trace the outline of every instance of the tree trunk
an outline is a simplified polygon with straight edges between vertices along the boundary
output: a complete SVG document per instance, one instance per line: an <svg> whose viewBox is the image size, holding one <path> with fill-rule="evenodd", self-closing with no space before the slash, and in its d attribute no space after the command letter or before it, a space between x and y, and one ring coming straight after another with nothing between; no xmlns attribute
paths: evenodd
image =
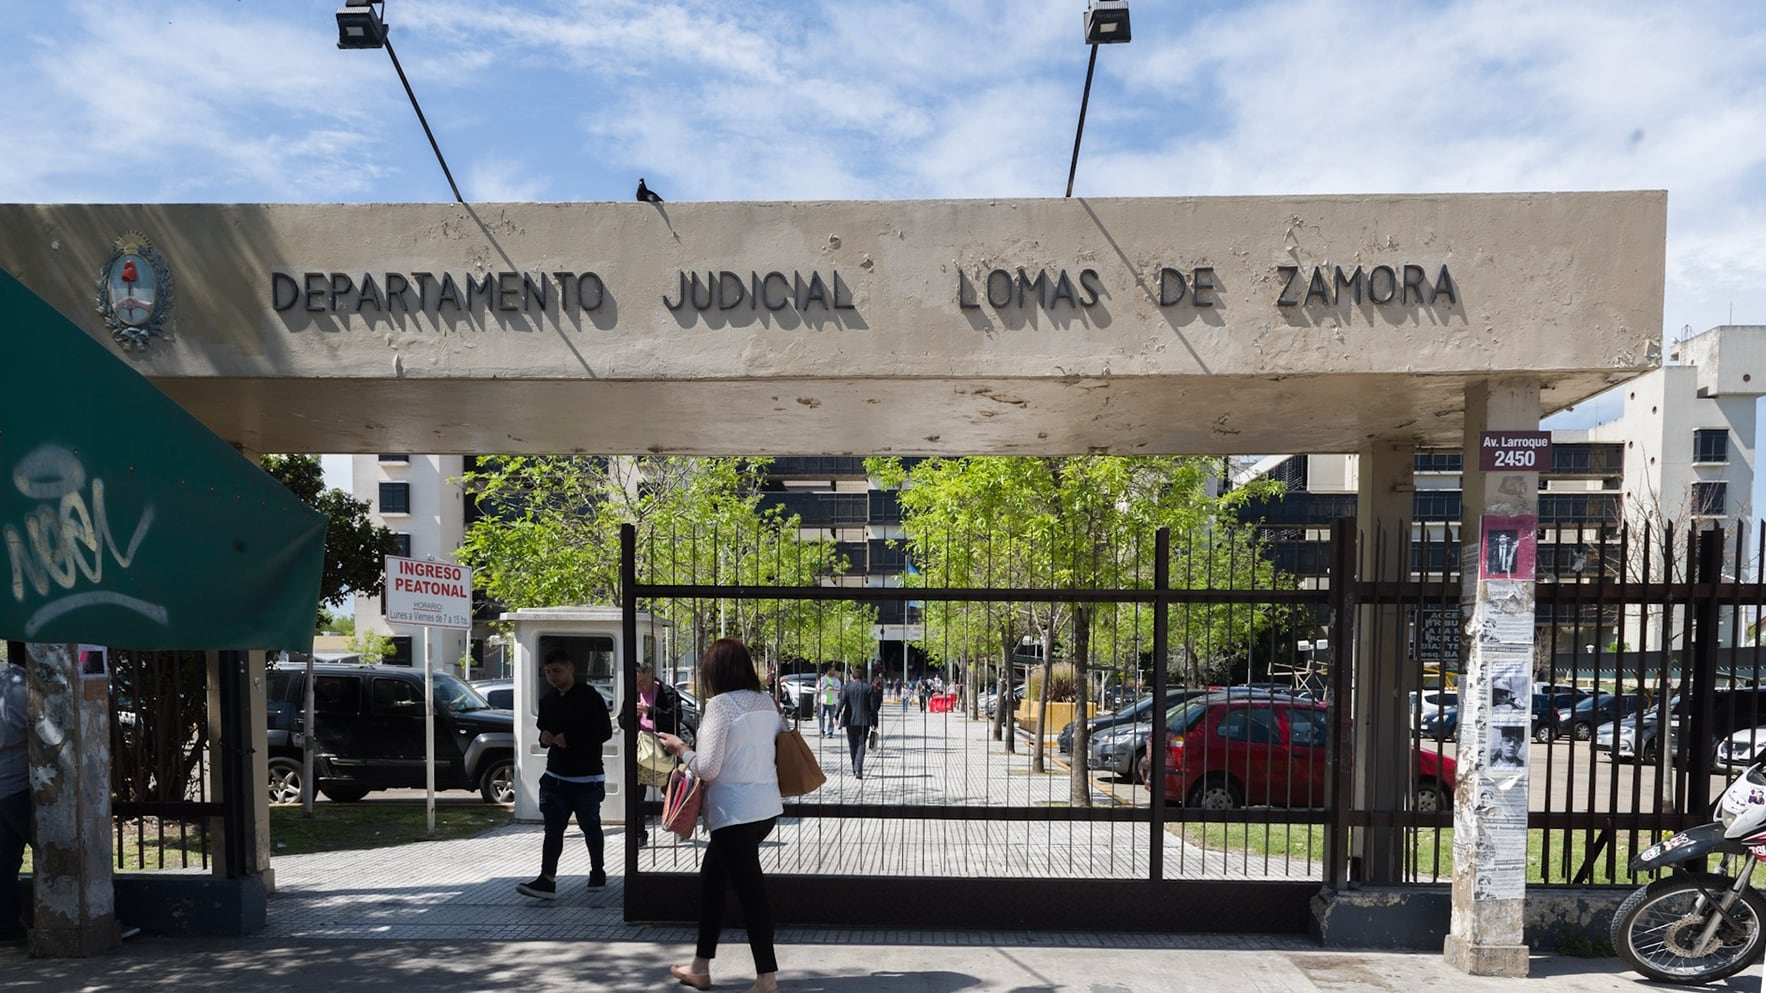
<svg viewBox="0 0 1766 993"><path fill-rule="evenodd" d="M1043 661L1042 666L1043 676L1038 690L1036 707L1038 715L1034 733L1032 770L1037 773L1047 772L1046 759L1045 731L1048 719L1049 690L1052 675L1051 654L1053 627L1052 623L1045 629L1043 641Z"/></svg>
<svg viewBox="0 0 1766 993"><path fill-rule="evenodd" d="M1009 626L1002 627L1003 653L996 694L995 712L992 730L994 741L1004 741L1006 753L1015 752L1015 736L1010 729L1010 717L1008 711L1012 649L1015 643Z"/></svg>
<svg viewBox="0 0 1766 993"><path fill-rule="evenodd" d="M1091 793L1089 785L1087 717L1089 697L1088 672L1089 632L1089 608L1077 606L1074 613L1074 663L1076 683L1073 725L1073 750L1070 769L1070 803L1076 807L1091 807Z"/></svg>

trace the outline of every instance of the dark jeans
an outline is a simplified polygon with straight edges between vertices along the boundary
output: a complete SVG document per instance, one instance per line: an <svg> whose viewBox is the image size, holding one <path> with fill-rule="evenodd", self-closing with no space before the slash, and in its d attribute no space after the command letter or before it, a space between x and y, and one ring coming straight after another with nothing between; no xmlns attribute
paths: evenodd
<svg viewBox="0 0 1766 993"><path fill-rule="evenodd" d="M540 781L539 805L544 825L541 874L550 877L556 876L566 830L570 818L574 815L586 841L593 870L604 870L604 836L600 820L600 806L605 796L604 782L575 783L567 782L546 774Z"/></svg>
<svg viewBox="0 0 1766 993"><path fill-rule="evenodd" d="M862 775L865 755L868 741L869 726L849 724L845 728L849 742L849 749L853 765L853 771L855 775Z"/></svg>
<svg viewBox="0 0 1766 993"><path fill-rule="evenodd" d="M715 958L722 927L725 884L733 888L746 920L746 928L757 974L777 972L774 944L775 927L759 858L759 844L774 828L776 817L762 821L729 826L711 832L701 868L700 919L696 955L707 960Z"/></svg>
<svg viewBox="0 0 1766 993"><path fill-rule="evenodd" d="M27 789L0 799L0 933L21 925L18 880L25 848L31 842L33 825L31 792Z"/></svg>

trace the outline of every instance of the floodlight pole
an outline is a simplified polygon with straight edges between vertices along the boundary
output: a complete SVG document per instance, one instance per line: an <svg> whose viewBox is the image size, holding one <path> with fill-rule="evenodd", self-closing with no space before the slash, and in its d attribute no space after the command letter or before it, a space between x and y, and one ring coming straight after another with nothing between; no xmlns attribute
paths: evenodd
<svg viewBox="0 0 1766 993"><path fill-rule="evenodd" d="M397 58L389 38L385 38L383 33L383 46L387 52L437 159L443 171L457 202L464 205L464 201L423 113L412 88ZM1087 89L1089 93L1090 75L1088 71Z"/></svg>
<svg viewBox="0 0 1766 993"><path fill-rule="evenodd" d="M1099 45L1095 42L1090 45L1090 54L1073 150L1065 196L1071 199L1075 177L1083 130Z"/></svg>

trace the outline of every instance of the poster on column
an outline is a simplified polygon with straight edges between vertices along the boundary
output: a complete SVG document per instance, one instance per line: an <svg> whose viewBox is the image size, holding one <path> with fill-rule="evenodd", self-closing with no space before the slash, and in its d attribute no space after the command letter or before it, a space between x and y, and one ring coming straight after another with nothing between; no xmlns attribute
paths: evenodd
<svg viewBox="0 0 1766 993"><path fill-rule="evenodd" d="M1517 580L1530 581L1535 578L1537 515L1484 515L1481 519L1480 562L1480 580Z"/></svg>

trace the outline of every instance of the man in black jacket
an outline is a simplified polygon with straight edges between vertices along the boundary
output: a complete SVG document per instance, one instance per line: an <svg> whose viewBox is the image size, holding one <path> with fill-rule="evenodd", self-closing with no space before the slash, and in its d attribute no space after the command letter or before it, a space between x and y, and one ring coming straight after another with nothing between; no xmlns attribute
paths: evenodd
<svg viewBox="0 0 1766 993"><path fill-rule="evenodd" d="M846 730L855 778L862 779L868 733L874 718L875 708L873 704L871 684L861 678L849 678L842 687L836 717L837 723Z"/></svg>
<svg viewBox="0 0 1766 993"><path fill-rule="evenodd" d="M540 782L539 805L544 825L541 875L516 887L521 895L550 900L556 897L556 875L565 831L573 814L583 834L592 860L588 886L605 886L604 841L599 810L605 795L605 777L601 746L612 737L612 724L600 692L576 679L574 667L567 653L554 648L543 659L544 675L551 688L539 701L537 722L541 746L548 748L547 769Z"/></svg>

